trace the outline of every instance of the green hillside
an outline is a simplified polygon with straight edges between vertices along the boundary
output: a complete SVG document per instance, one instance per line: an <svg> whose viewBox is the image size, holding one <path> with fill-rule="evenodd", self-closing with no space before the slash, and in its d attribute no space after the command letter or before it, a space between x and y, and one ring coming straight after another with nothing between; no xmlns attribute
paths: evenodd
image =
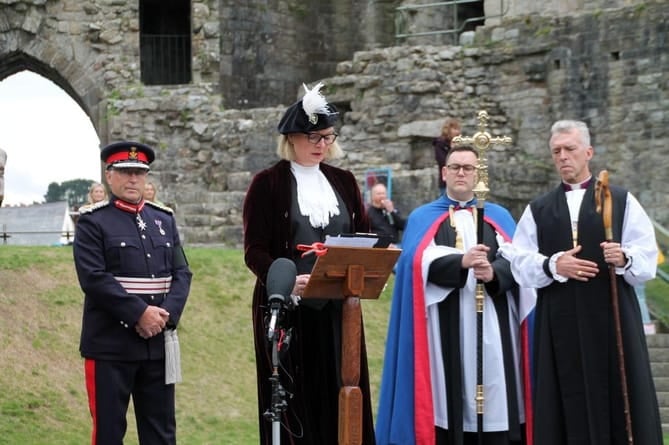
<svg viewBox="0 0 669 445"><path fill-rule="evenodd" d="M79 334L83 296L77 282L69 246L44 248L0 246L0 407L0 444L77 445L90 443L90 423L83 377L83 362L78 353ZM182 318L179 331L184 382L177 386L178 441L184 445L257 444L255 373L251 323L251 297L253 277L244 264L241 251L210 248L193 248L186 251L194 276L189 302ZM390 297L388 287L380 300L363 302L373 393L377 397ZM126 445L137 444L134 419L130 417Z"/></svg>
<svg viewBox="0 0 669 445"><path fill-rule="evenodd" d="M90 443L90 421L83 378L83 363L78 352L79 331L83 296L77 284L70 247L52 247L48 248L0 246L0 392L0 444L77 445ZM181 321L180 330L184 382L177 386L178 439L181 445L257 444L255 375L250 306L253 277L244 265L241 251L215 248L189 248L187 254L194 276L190 300ZM379 300L363 302L373 396L377 398L390 301L391 281ZM657 279L647 286L649 305L669 309L669 285ZM133 418L131 413L126 444L137 445Z"/></svg>

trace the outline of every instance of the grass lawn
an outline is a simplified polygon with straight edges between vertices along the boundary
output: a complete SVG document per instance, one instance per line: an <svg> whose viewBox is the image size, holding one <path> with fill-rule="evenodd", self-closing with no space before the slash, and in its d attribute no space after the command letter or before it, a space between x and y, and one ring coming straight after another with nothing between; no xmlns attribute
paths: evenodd
<svg viewBox="0 0 669 445"><path fill-rule="evenodd" d="M90 443L90 421L83 378L83 363L78 351L79 334L83 296L77 282L70 247L22 247L0 246L0 401L0 443L38 445L78 445ZM210 248L189 248L187 254L194 276L190 299L181 321L179 336L181 343L184 382L177 386L178 437L181 445L252 445L258 444L254 360L250 308L253 277L244 265L241 250ZM378 395L393 278L377 301L363 301L363 309L373 398ZM647 300L654 311L669 314L669 284L655 280L647 285ZM134 421L130 412L126 445L137 445Z"/></svg>
<svg viewBox="0 0 669 445"><path fill-rule="evenodd" d="M75 445L90 443L90 423L83 377L83 363L78 351L83 296L77 282L70 247L16 247L0 246L0 343L0 444ZM194 275L190 297L179 327L184 382L177 386L178 439L181 445L258 444L255 372L251 318L251 300L253 277L244 264L241 250L210 248L187 248L188 259ZM378 301L363 301L373 395L378 395L391 286ZM125 445L137 445L134 421L130 412Z"/></svg>

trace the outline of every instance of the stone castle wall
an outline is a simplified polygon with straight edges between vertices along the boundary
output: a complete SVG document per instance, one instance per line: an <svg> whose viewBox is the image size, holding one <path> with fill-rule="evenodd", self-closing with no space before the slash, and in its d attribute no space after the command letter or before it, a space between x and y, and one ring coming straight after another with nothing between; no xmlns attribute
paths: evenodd
<svg viewBox="0 0 669 445"><path fill-rule="evenodd" d="M223 62L220 66L223 100L226 108L252 108L290 101L294 97L297 79L317 79L331 75L340 61L349 59L355 51L393 44L393 12L397 0L383 0L371 2L348 1L319 2L250 0L245 2L235 1L223 1L221 11L221 34Z"/></svg>
<svg viewBox="0 0 669 445"><path fill-rule="evenodd" d="M338 164L353 170L362 182L365 169L386 166L393 169L393 200L405 213L436 196L436 178L431 143L446 115L461 117L466 135L476 131L476 112L485 108L491 117L489 131L494 135L509 135L515 140L511 147L493 149L489 155L491 199L508 205L517 217L530 198L554 185L557 178L546 146L551 122L561 118L585 119L592 128L596 155L592 171L608 168L612 182L630 188L659 223L669 224L669 196L666 192L669 128L669 13L663 1L653 1L628 7L557 16L532 15L506 19L497 26L487 26L461 36L459 45L374 47L372 35L350 34L370 48L330 64L335 68L311 79L292 71L278 44L276 54L267 54L265 72L274 70L288 100L251 107L230 107L226 102L231 84L223 74L228 70L252 77L257 70L230 55L232 28L244 26L238 19L229 22L231 2L193 2L193 84L176 86L145 86L140 83L137 3L118 0L90 1L0 0L0 79L23 69L31 69L55 81L75 98L91 118L103 143L123 138L141 140L159 148L151 175L160 188L161 199L174 206L185 242L239 245L241 238L241 209L246 189L254 173L275 162L276 125L286 106L297 97L300 83L322 80L327 84L326 96L343 110L340 141L347 154ZM263 74L249 84L260 90ZM245 39L255 33L250 25ZM360 13L368 21L375 15ZM303 47L295 46L296 58ZM359 29L359 22L347 25Z"/></svg>

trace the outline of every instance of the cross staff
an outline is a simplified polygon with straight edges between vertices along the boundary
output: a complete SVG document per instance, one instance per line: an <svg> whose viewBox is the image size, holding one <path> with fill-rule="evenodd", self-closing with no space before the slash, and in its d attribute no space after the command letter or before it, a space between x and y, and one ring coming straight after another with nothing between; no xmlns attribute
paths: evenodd
<svg viewBox="0 0 669 445"><path fill-rule="evenodd" d="M468 144L473 145L479 153L478 172L478 183L473 190L477 199L477 210L474 214L477 228L477 243L484 243L483 231L484 223L484 205L489 191L488 182L487 150L491 144L511 144L512 138L508 136L498 137L492 137L486 130L489 118L487 111L483 110L478 113L479 131L470 137L455 136L452 141L453 146ZM476 288L477 334L477 382L476 395L478 444L482 445L483 441L484 389L483 382L483 319L484 297L484 283L478 279Z"/></svg>
<svg viewBox="0 0 669 445"><path fill-rule="evenodd" d="M479 162L477 167L479 180L474 190L478 201L485 201L489 192L488 183L488 174L487 151L491 144L499 144L510 145L512 142L512 138L508 136L496 137L492 137L486 129L488 125L489 115L485 110L480 110L477 117L479 121L478 130L473 136L457 136L453 138L452 145L461 145L470 144L474 146L479 153ZM479 206L483 208L483 203Z"/></svg>

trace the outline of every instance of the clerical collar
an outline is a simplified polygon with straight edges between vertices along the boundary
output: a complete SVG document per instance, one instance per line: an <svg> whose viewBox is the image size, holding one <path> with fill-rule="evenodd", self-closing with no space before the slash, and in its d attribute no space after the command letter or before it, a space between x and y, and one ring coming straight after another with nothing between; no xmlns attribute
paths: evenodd
<svg viewBox="0 0 669 445"><path fill-rule="evenodd" d="M570 184L563 182L562 181L562 185L565 191L570 191L582 189L587 189L592 179L592 176L585 181L577 184Z"/></svg>
<svg viewBox="0 0 669 445"><path fill-rule="evenodd" d="M129 213L140 213L143 208L145 204L145 200L143 199L138 203L130 203L118 198L114 200L114 205L118 208Z"/></svg>
<svg viewBox="0 0 669 445"><path fill-rule="evenodd" d="M444 198L447 202L449 206L452 205L454 206L456 210L459 209L463 209L471 207L476 206L476 198L474 198L468 201L460 201L453 199L446 194L445 193Z"/></svg>

